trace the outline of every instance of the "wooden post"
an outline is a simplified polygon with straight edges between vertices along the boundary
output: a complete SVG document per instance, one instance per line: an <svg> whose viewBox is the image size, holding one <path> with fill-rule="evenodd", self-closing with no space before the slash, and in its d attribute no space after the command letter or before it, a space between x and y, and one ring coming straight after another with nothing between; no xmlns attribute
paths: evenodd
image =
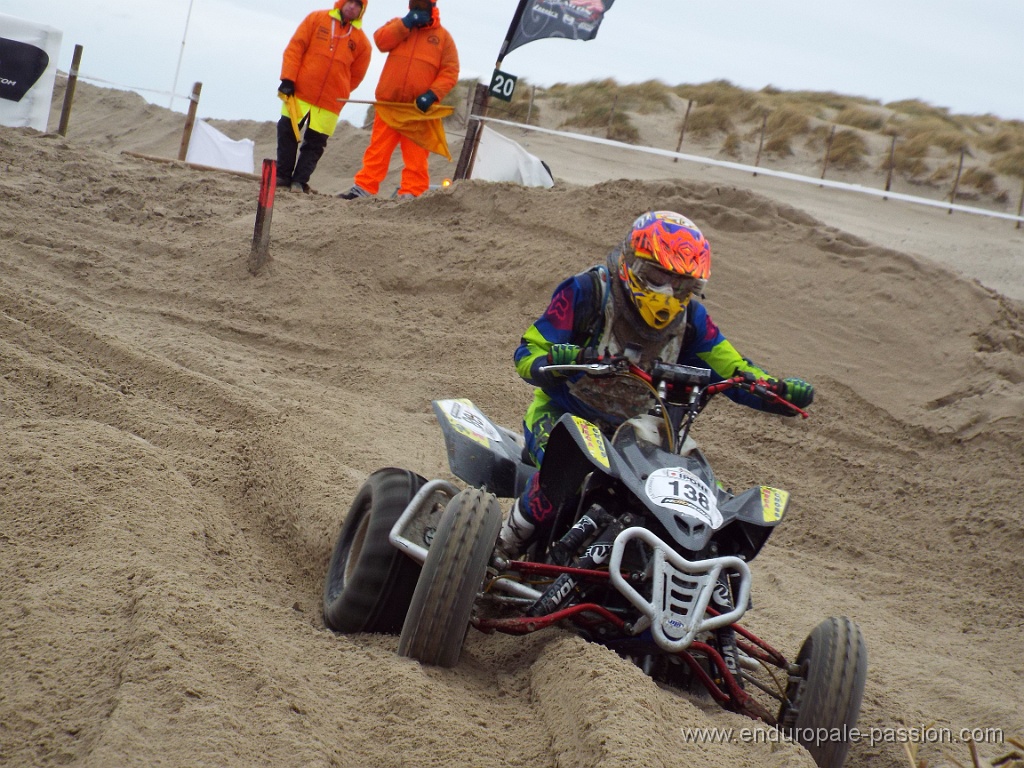
<svg viewBox="0 0 1024 768"><path fill-rule="evenodd" d="M270 232L276 184L276 161L272 159L263 159L262 176L252 244L248 262L248 270L252 275L256 275L269 258L269 252Z"/></svg>
<svg viewBox="0 0 1024 768"><path fill-rule="evenodd" d="M1019 219L1024 213L1024 182L1022 182L1022 188L1020 201L1018 207L1017 215ZM1021 229L1021 221L1017 221L1015 228L1017 229Z"/></svg>
<svg viewBox="0 0 1024 768"><path fill-rule="evenodd" d="M820 179L825 179L826 172L829 162L831 150L833 145L836 130L836 126L833 125L827 142L823 160L823 165Z"/></svg>
<svg viewBox="0 0 1024 768"><path fill-rule="evenodd" d="M487 84L477 83L474 95L474 101L467 122L467 129L454 176L455 180L466 179L470 177L477 147L479 143L479 137L482 126L481 121L472 119L474 115L483 116L487 108L489 96Z"/></svg>
<svg viewBox="0 0 1024 768"><path fill-rule="evenodd" d="M965 148L962 148L960 158L958 170L956 176L951 194L951 206L955 204L956 197L963 168L965 152ZM954 208L950 207L947 214L952 214Z"/></svg>
<svg viewBox="0 0 1024 768"><path fill-rule="evenodd" d="M612 137L612 132L613 124L617 105L618 93L613 97L613 101L610 112L606 132L606 138L611 139Z"/></svg>
<svg viewBox="0 0 1024 768"><path fill-rule="evenodd" d="M71 68L69 72L64 101L62 109L58 131L60 135L66 137L74 95L76 89L78 72L81 60L83 49L83 45L75 45Z"/></svg>
<svg viewBox="0 0 1024 768"><path fill-rule="evenodd" d="M531 86L531 93L527 116L525 121L527 125L531 125L530 124L535 97L536 89L536 85Z"/></svg>
<svg viewBox="0 0 1024 768"><path fill-rule="evenodd" d="M196 81L190 99L189 109L187 115L182 139L179 152L178 159L182 161L186 159L187 153L194 124L202 83Z"/></svg>
<svg viewBox="0 0 1024 768"><path fill-rule="evenodd" d="M754 164L758 168L764 142L768 112L764 112L763 117L760 135L760 140ZM754 170L753 176L757 177L757 172Z"/></svg>
<svg viewBox="0 0 1024 768"><path fill-rule="evenodd" d="M891 189L891 184L894 170L895 160L895 148L897 136L893 134L889 155L888 172L884 190L888 193ZM887 200L888 196L883 196L883 200Z"/></svg>
<svg viewBox="0 0 1024 768"><path fill-rule="evenodd" d="M467 87L467 95L465 109L466 114L465 125L468 126L470 121L468 116L472 115L476 89Z"/></svg>
<svg viewBox="0 0 1024 768"><path fill-rule="evenodd" d="M692 100L688 100L688 104L684 116L682 123L679 137L675 151L679 153L682 145L692 105ZM678 162L678 158L674 158L672 162L676 163Z"/></svg>

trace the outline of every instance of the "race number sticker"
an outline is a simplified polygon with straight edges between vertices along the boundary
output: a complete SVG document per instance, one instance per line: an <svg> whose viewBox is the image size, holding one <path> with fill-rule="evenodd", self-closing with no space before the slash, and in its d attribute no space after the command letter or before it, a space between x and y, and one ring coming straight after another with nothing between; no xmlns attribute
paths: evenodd
<svg viewBox="0 0 1024 768"><path fill-rule="evenodd" d="M658 468L648 478L645 485L646 495L657 505L701 520L717 530L723 523L723 518L717 507L716 494L698 477L684 468Z"/></svg>
<svg viewBox="0 0 1024 768"><path fill-rule="evenodd" d="M489 441L501 442L500 434L493 425L469 400L461 399L457 400L445 400L438 403L453 428L460 433L485 446L489 445Z"/></svg>
<svg viewBox="0 0 1024 768"><path fill-rule="evenodd" d="M760 486L763 517L765 522L777 522L781 520L785 512L786 507L788 503L789 494L787 491L766 486Z"/></svg>
<svg viewBox="0 0 1024 768"><path fill-rule="evenodd" d="M583 440L587 450L594 459L600 464L606 468L610 467L609 459L602 434L598 427L583 419L573 415L572 418Z"/></svg>

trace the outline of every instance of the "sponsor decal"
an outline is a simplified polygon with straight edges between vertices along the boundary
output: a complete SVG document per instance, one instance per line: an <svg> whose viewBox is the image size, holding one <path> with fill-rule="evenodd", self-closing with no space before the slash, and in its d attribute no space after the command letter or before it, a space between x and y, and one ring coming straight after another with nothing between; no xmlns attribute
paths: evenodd
<svg viewBox="0 0 1024 768"><path fill-rule="evenodd" d="M598 427L585 420L573 415L572 418L588 452L597 462L607 469L610 465L609 459L605 445L603 436Z"/></svg>
<svg viewBox="0 0 1024 768"><path fill-rule="evenodd" d="M590 557L593 562L593 567L597 567L606 563L610 557L612 549L612 543L597 543L589 546L584 553L585 558Z"/></svg>
<svg viewBox="0 0 1024 768"><path fill-rule="evenodd" d="M781 520L785 512L786 507L788 503L789 494L787 491L766 486L761 486L760 493L762 508L763 518L765 522L777 522Z"/></svg>
<svg viewBox="0 0 1024 768"><path fill-rule="evenodd" d="M467 399L445 400L438 403L452 427L461 434L485 446L489 446L490 442L501 442L500 434L490 421Z"/></svg>

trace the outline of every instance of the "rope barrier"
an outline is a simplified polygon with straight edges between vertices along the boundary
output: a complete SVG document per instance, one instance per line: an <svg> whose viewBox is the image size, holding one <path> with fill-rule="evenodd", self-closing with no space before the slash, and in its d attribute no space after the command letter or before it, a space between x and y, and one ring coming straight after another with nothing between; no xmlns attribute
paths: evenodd
<svg viewBox="0 0 1024 768"><path fill-rule="evenodd" d="M190 98L189 94L179 94L167 91L126 85L94 77L78 74L76 79L86 81L91 83L102 84L106 86L112 86L118 89L149 93L176 98L181 98L186 100Z"/></svg>
<svg viewBox="0 0 1024 768"><path fill-rule="evenodd" d="M759 175L774 177L792 181L899 200L906 202L1019 222L1024 222L1024 216L1016 215L893 192L859 185L812 177L754 166L655 148L632 145L609 139L551 129L471 114L470 119L512 127L612 147L731 169Z"/></svg>

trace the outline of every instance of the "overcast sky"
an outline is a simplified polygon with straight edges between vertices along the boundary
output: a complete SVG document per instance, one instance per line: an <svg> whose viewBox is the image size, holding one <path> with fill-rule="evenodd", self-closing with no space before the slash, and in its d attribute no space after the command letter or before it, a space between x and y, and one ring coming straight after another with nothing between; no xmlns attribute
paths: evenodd
<svg viewBox="0 0 1024 768"><path fill-rule="evenodd" d="M587 42L550 39L532 42L508 54L501 69L540 86L612 77L622 84L657 79L669 85L724 79L755 91L769 85L788 90L827 90L889 102L913 97L956 113L993 114L1006 119L1024 119L1024 0L862 0L856 3L832 3L825 0L714 0L702 4L680 0L616 0L595 39ZM0 13L42 23L64 32L58 68L68 71L76 43L84 47L79 76L103 86L136 88L150 102L169 107L176 78L174 109L184 113L193 82L203 82L199 111L200 118L276 120L281 105L276 96L283 50L301 19L312 10L330 7L332 0L0 0ZM438 0L443 24L451 31L459 49L463 76L489 80L518 0ZM405 0L368 0L365 29L369 33L407 8ZM352 98L371 99L385 55L375 51L368 76ZM365 108L348 106L341 116L360 125Z"/></svg>

